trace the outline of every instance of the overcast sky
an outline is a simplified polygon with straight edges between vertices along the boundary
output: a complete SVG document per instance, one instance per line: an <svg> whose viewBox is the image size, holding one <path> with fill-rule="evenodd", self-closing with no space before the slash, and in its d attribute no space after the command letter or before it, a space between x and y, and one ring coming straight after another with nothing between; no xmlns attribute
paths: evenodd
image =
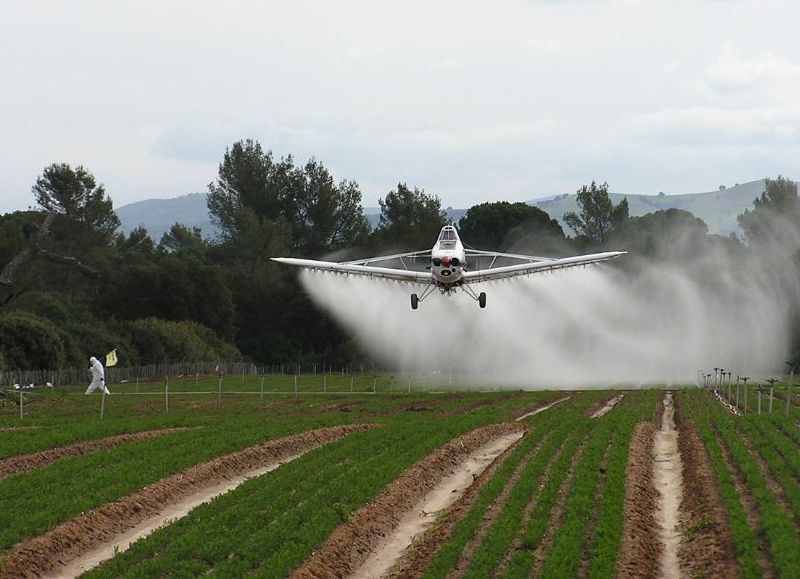
<svg viewBox="0 0 800 579"><path fill-rule="evenodd" d="M373 205L401 180L441 196L444 206L465 207L484 201L530 199L574 190L593 179L610 183L612 191L627 193L690 193L779 174L799 178L800 146L800 3L789 0L696 0L354 1L69 1L4 0L0 24L0 213L32 206L31 186L44 167L54 161L86 166L104 184L117 207L138 200L206 191L227 145L252 137L279 156L292 153L299 162L315 155L338 178L359 182L366 205Z"/></svg>

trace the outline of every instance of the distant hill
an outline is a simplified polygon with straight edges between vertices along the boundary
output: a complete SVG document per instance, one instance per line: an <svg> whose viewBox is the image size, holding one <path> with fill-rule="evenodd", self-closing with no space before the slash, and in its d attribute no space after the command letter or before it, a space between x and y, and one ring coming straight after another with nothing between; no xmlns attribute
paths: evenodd
<svg viewBox="0 0 800 579"><path fill-rule="evenodd" d="M765 184L764 180L758 180L718 190L704 193L672 195L610 194L613 203L617 204L624 198L628 199L630 215L637 216L663 209L675 208L689 211L704 221L708 226L709 232L727 236L731 233L742 234L736 219L744 210L753 208L753 200L763 192ZM563 215L570 211L578 211L576 194L565 194L542 200L534 200L527 202L542 209L563 224ZM565 233L569 233L565 226Z"/></svg>
<svg viewBox="0 0 800 579"><path fill-rule="evenodd" d="M704 193L673 195L611 194L612 201L616 204L627 197L631 216L638 216L662 209L676 208L690 211L708 225L710 232L725 235L732 233L741 234L736 218L746 209L752 208L752 201L764 191L764 180L758 180ZM214 237L217 233L208 216L205 193L193 193L187 195L166 199L153 199L122 206L116 210L122 224L122 232L128 233L137 227L144 227L155 241L159 241L175 222L179 222L188 227L199 227L206 238ZM539 207L563 225L563 214L569 211L577 211L577 196L573 193L532 200L526 203ZM380 207L364 207L364 212L372 228L378 227ZM445 211L449 220L457 222L468 210L448 207ZM565 233L571 233L565 226Z"/></svg>
<svg viewBox="0 0 800 579"><path fill-rule="evenodd" d="M122 206L115 210L121 222L121 229L126 235L139 226L146 229L151 238L158 242L174 223L178 222L188 227L199 227L206 238L214 237L218 231L211 222L208 213L206 199L207 193L193 193L177 197L164 199L154 199L137 202Z"/></svg>

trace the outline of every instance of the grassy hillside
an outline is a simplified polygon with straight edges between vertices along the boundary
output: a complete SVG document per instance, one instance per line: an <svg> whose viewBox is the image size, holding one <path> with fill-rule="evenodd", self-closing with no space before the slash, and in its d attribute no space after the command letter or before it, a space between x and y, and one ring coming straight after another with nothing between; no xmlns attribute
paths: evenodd
<svg viewBox="0 0 800 579"><path fill-rule="evenodd" d="M637 216L663 209L675 208L689 211L704 221L709 226L709 232L724 235L741 232L736 219L745 209L752 208L752 201L764 191L764 180L758 180L719 190L705 193L674 195L663 195L611 194L612 201L616 204L624 198L628 199L630 215ZM539 207L563 224L563 216L566 212L578 210L576 193L546 200L528 202ZM565 233L572 234L565 225Z"/></svg>
<svg viewBox="0 0 800 579"><path fill-rule="evenodd" d="M752 202L764 189L764 180L758 180L711 192L694 194L664 195L610 194L615 204L627 196L631 215L638 216L662 209L677 208L689 211L706 222L711 233L727 235L732 232L741 233L736 220L737 216L752 206ZM154 199L134 203L117 208L117 212L122 223L122 230L126 233L142 225L157 242L176 220L188 227L200 227L205 237L212 237L217 233L208 216L205 193L194 193L170 199ZM566 194L545 200L534 200L527 203L539 207L561 223L568 235L572 233L563 223L563 214L569 211L577 211L576 194ZM377 228L380 209L376 207L365 207L364 212L372 228ZM456 222L466 213L466 209L454 209L449 206L446 210L448 218Z"/></svg>

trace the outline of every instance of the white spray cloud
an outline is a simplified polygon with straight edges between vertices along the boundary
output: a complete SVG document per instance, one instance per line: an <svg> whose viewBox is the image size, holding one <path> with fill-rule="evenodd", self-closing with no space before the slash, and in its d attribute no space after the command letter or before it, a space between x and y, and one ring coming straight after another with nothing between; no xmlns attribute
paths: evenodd
<svg viewBox="0 0 800 579"><path fill-rule="evenodd" d="M409 284L306 271L301 277L309 294L355 335L365 349L398 371L462 371L474 385L540 388L606 387L624 385L697 383L699 370L719 366L752 376L781 369L789 346L788 298L770 280L759 275L744 275L742 266L705 256L701 278L676 265L645 265L634 274L603 265L481 284L489 299L485 310L463 293L447 296L434 293L415 312L410 309L409 294L422 289Z"/></svg>

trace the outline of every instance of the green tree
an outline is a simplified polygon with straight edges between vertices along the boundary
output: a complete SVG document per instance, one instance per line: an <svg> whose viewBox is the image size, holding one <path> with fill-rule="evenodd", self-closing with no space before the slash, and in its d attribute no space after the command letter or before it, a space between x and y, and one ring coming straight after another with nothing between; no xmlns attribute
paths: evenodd
<svg viewBox="0 0 800 579"><path fill-rule="evenodd" d="M459 222L460 234L463 240L473 246L505 252L512 243L519 242L520 239L533 237L542 238L554 237L560 239L564 239L563 231L558 222L541 209L521 202L513 203L503 201L484 203L471 207Z"/></svg>
<svg viewBox="0 0 800 579"><path fill-rule="evenodd" d="M446 224L446 214L442 211L440 199L435 195L428 194L416 187L412 190L404 183L398 183L396 190L390 191L384 199L379 200L381 211L377 236L380 245L384 247L401 247L419 249L432 245L439 231Z"/></svg>
<svg viewBox="0 0 800 579"><path fill-rule="evenodd" d="M173 224L168 232L164 233L158 247L162 250L173 254L187 261L198 263L204 263L207 249L207 244L203 238L201 229L198 227L189 228L179 223Z"/></svg>
<svg viewBox="0 0 800 579"><path fill-rule="evenodd" d="M285 176L285 167L283 172L275 168L271 152L265 152L257 141L249 139L234 143L232 147L226 149L223 159L219 166L217 181L208 185L209 192L207 203L211 220L219 229L224 240L234 239L241 232L242 208L250 207L261 220L276 220L283 211L280 189L274 181L281 181L278 177Z"/></svg>
<svg viewBox="0 0 800 579"><path fill-rule="evenodd" d="M611 232L622 224L628 217L628 204L626 198L616 206L610 201L608 182L599 185L593 180L590 185L581 187L577 192L577 200L581 213L569 212L564 214L564 221L575 233L578 237L590 242L602 245L606 242Z"/></svg>
<svg viewBox="0 0 800 579"><path fill-rule="evenodd" d="M337 185L326 168L313 158L301 169L295 169L296 175L290 181L294 186L294 190L287 192L284 199L290 210L288 217L293 229L293 236L297 250L306 255L316 256L326 252L343 248L359 240L364 240L369 232L369 226L361 206L361 193L356 182L350 181L343 181Z"/></svg>
<svg viewBox="0 0 800 579"><path fill-rule="evenodd" d="M104 241L110 241L114 233L121 224L114 210L112 200L107 196L103 185L97 185L94 176L82 166L74 168L64 163L56 163L46 167L32 188L37 204L47 212L59 214L81 225L86 230L97 233Z"/></svg>
<svg viewBox="0 0 800 579"><path fill-rule="evenodd" d="M738 221L743 230L749 245L756 247L767 247L774 250L780 250L792 253L800 247L800 202L796 183L779 175L777 179L765 179L765 191L753 201L753 210L747 210L738 216Z"/></svg>
<svg viewBox="0 0 800 579"><path fill-rule="evenodd" d="M265 153L257 141L247 140L235 143L232 148L227 150L220 166L217 182L209 185L208 207L212 220L221 230L223 239L233 241L252 234L259 226L281 230L286 223L290 228L292 250L305 255L316 256L345 247L367 237L369 228L361 207L361 194L357 184L352 181L335 182L329 171L319 162L312 158L302 167L296 167L291 156L275 161L271 152ZM266 240L275 236L270 233L262 231Z"/></svg>

